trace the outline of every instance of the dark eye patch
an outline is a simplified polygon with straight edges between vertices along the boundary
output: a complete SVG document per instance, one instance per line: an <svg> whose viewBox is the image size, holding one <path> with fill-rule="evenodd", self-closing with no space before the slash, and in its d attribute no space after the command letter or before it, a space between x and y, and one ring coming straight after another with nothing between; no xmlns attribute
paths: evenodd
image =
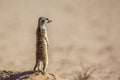
<svg viewBox="0 0 120 80"><path fill-rule="evenodd" d="M46 22L44 21L46 20L41 20L42 23Z"/></svg>

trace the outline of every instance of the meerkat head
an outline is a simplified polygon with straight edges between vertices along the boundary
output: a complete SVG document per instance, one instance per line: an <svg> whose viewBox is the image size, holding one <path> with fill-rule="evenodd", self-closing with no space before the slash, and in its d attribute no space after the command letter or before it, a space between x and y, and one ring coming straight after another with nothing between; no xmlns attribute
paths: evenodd
<svg viewBox="0 0 120 80"><path fill-rule="evenodd" d="M38 22L40 25L44 25L44 24L52 22L52 20L48 20L50 19L44 17L40 17L38 21Z"/></svg>

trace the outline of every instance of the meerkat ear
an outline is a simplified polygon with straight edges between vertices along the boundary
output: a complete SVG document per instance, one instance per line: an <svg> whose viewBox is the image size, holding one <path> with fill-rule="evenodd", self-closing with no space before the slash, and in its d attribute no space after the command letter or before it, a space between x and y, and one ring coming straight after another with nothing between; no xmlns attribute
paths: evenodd
<svg viewBox="0 0 120 80"><path fill-rule="evenodd" d="M40 20L44 19L44 17L39 17L39 21Z"/></svg>
<svg viewBox="0 0 120 80"><path fill-rule="evenodd" d="M39 19L39 21L42 20L43 17L39 17L38 21Z"/></svg>
<svg viewBox="0 0 120 80"><path fill-rule="evenodd" d="M42 18L43 17L39 17L38 22L39 24L40 22Z"/></svg>

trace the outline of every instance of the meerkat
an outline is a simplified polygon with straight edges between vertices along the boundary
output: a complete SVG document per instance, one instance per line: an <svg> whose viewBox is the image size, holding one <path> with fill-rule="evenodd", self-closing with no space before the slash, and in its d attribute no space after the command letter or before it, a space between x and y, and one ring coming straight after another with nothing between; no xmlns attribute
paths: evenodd
<svg viewBox="0 0 120 80"><path fill-rule="evenodd" d="M48 20L50 19L44 17L40 17L38 20L38 26L36 32L36 63L33 70L35 73L37 66L38 68L37 72L38 71L43 71L41 72L46 73L46 71L48 64L48 54L47 54L49 42L48 39L46 25L44 24L52 22L52 20ZM41 64L41 61L43 65L42 66L42 70L39 69L39 68Z"/></svg>

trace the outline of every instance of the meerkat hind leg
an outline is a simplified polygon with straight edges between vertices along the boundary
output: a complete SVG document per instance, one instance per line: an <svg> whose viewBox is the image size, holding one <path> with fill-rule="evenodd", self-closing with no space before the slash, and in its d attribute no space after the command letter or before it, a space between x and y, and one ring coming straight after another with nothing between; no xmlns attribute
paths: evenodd
<svg viewBox="0 0 120 80"><path fill-rule="evenodd" d="M48 61L49 60L45 59L43 61L43 75L46 74L46 70L48 65Z"/></svg>
<svg viewBox="0 0 120 80"><path fill-rule="evenodd" d="M37 65L39 73L40 71L40 60L38 60L38 64Z"/></svg>
<svg viewBox="0 0 120 80"><path fill-rule="evenodd" d="M37 60L33 70L35 73L38 63L37 65L38 61Z"/></svg>
<svg viewBox="0 0 120 80"><path fill-rule="evenodd" d="M35 73L36 69L37 67L39 72L40 70L39 68L40 64L40 60L38 59L36 59L36 63L33 70Z"/></svg>

